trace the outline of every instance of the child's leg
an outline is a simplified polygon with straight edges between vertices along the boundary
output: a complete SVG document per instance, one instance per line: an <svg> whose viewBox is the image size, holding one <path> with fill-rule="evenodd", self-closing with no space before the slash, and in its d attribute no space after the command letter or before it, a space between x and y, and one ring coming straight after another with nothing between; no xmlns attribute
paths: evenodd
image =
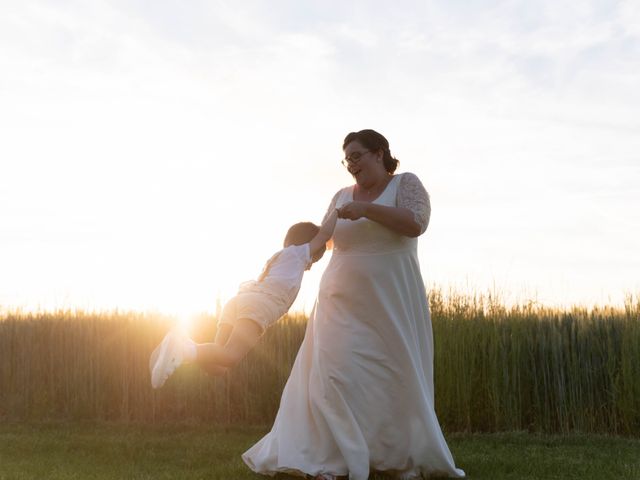
<svg viewBox="0 0 640 480"><path fill-rule="evenodd" d="M224 347L228 341L233 328L232 324L224 323L219 323L216 330L214 344ZM217 376L223 376L229 369L214 363L205 363L200 361L199 363L200 367L210 375Z"/></svg>
<svg viewBox="0 0 640 480"><path fill-rule="evenodd" d="M211 371L212 367L221 367L224 369L232 367L245 357L248 352L256 345L262 333L262 328L254 321L249 319L241 318L236 320L230 332L226 329L220 332L220 337L216 336L216 342L212 343L198 344L196 362L207 371ZM225 338L228 334L228 340ZM220 326L226 327L224 324Z"/></svg>
<svg viewBox="0 0 640 480"><path fill-rule="evenodd" d="M220 323L217 328L214 343L218 345L224 346L227 342L233 329L233 325L226 323Z"/></svg>

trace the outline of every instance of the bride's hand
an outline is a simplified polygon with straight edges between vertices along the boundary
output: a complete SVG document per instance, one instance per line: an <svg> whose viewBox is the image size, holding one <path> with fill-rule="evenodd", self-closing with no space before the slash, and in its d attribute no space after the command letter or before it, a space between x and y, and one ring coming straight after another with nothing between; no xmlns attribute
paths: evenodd
<svg viewBox="0 0 640 480"><path fill-rule="evenodd" d="M346 219L355 220L366 216L366 212L369 202L353 201L341 207L338 211L338 217Z"/></svg>

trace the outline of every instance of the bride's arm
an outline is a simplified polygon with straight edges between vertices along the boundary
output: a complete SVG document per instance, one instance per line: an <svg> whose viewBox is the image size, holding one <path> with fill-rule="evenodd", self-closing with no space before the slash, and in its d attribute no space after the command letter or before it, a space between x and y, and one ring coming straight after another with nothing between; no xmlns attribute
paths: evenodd
<svg viewBox="0 0 640 480"><path fill-rule="evenodd" d="M417 237L422 233L420 226L415 220L413 212L406 208L385 206L367 202L359 201L354 201L342 207L339 211L339 217L354 220L363 217L367 218L380 224L399 234L411 237Z"/></svg>
<svg viewBox="0 0 640 480"><path fill-rule="evenodd" d="M389 207L367 202L352 202L342 207L339 212L339 217L353 220L364 217L381 224L397 233L411 237L416 237L425 232L429 222L431 210L429 195L417 176L412 173L404 173L400 179L396 201L396 207Z"/></svg>

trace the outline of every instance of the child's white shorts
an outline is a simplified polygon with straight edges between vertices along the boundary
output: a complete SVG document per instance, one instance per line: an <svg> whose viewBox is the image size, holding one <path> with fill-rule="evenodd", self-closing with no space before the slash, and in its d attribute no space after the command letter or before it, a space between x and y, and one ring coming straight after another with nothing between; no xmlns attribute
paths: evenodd
<svg viewBox="0 0 640 480"><path fill-rule="evenodd" d="M236 320L243 318L252 320L258 324L262 330L262 334L270 326L286 313L286 309L282 305L274 296L265 293L249 292L242 292L231 298L225 305L222 311L218 324L227 324L234 325Z"/></svg>

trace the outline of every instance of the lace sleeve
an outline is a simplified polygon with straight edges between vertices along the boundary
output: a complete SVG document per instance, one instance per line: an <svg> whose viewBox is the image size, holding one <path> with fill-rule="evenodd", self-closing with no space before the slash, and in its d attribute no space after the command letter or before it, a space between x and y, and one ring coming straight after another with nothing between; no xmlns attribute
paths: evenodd
<svg viewBox="0 0 640 480"><path fill-rule="evenodd" d="M428 193L419 179L415 174L407 172L402 175L398 189L396 202L397 206L409 209L413 212L415 221L421 226L421 234L425 232L429 223L431 211L430 199Z"/></svg>

